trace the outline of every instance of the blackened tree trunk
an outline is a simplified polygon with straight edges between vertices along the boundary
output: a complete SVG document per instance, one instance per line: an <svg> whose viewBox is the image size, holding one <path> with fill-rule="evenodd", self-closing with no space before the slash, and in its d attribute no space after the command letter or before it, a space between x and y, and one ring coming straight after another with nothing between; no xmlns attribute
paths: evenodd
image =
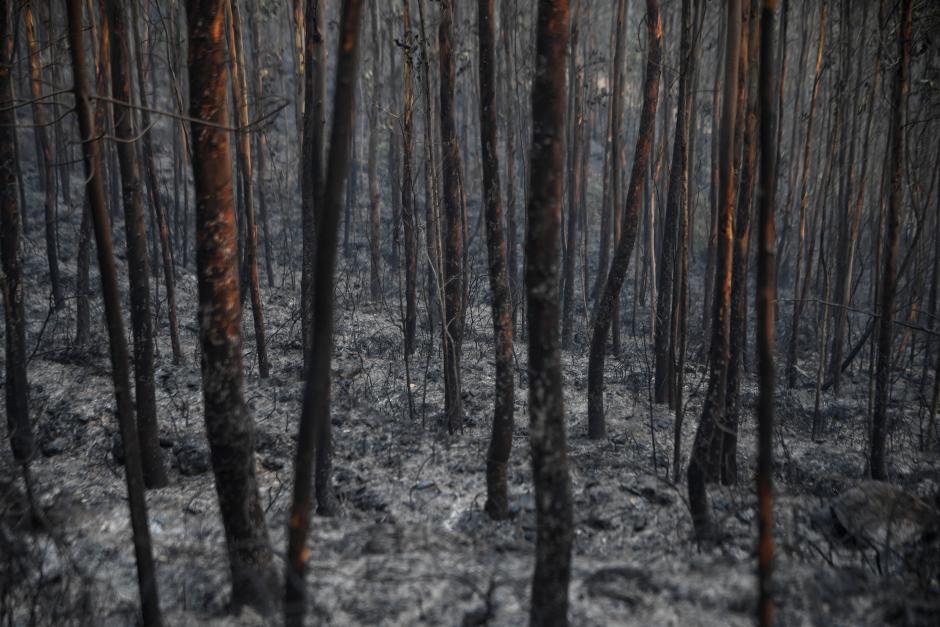
<svg viewBox="0 0 940 627"><path fill-rule="evenodd" d="M505 519L509 513L507 489L508 462L512 444L514 393L512 365L513 359L512 308L510 299L507 266L507 253L503 233L497 135L495 60L495 21L494 0L478 0L480 106L480 124L488 259L495 347L496 387L492 435L487 458L487 498L484 510L494 519Z"/></svg>
<svg viewBox="0 0 940 627"><path fill-rule="evenodd" d="M876 372L875 377L875 401L870 440L870 471L873 478L879 480L887 480L886 449L887 427L887 409L890 392L891 351L893 335L893 312L896 289L896 273L901 217L904 147L904 135L903 118L907 99L912 21L912 0L903 0L898 31L898 43L899 59L892 98L891 136L887 163L890 168L890 176L879 309L880 313Z"/></svg>
<svg viewBox="0 0 940 627"><path fill-rule="evenodd" d="M333 344L334 278L338 243L338 227L343 192L349 169L358 46L358 38L362 8L360 0L345 0L343 7L339 35L334 104L327 173L320 214L316 264L314 316L317 321L307 375L295 463L295 474L288 537L286 587L284 601L285 623L289 625L303 625L306 606L305 570L309 551L306 546L309 529L312 500L312 461L315 453L319 467L321 457L332 454L316 444L330 422L330 373Z"/></svg>
<svg viewBox="0 0 940 627"><path fill-rule="evenodd" d="M776 142L779 135L775 127L778 119L775 107L778 101L775 92L774 27L776 0L763 0L760 21L759 125L760 143L760 166L757 191L758 224L757 281L755 300L757 334L756 341L758 378L757 422L758 430L756 485L758 498L758 619L760 627L771 627L774 609L771 582L773 553L773 513L772 506L774 399L775 382L774 337L776 255L775 206L777 154Z"/></svg>
<svg viewBox="0 0 940 627"><path fill-rule="evenodd" d="M682 0L681 12L680 59L676 125L663 231L662 258L657 296L654 342L655 368L655 399L657 403L672 403L675 383L674 372L670 348L674 327L672 323L674 307L673 299L680 206L684 199L688 177L690 104L689 93L694 61L692 54L692 21L691 0Z"/></svg>
<svg viewBox="0 0 940 627"><path fill-rule="evenodd" d="M411 0L402 0L402 14L404 38L404 57L402 67L403 76L402 81L403 94L402 111L402 138L403 148L402 157L401 199L404 245L405 279L406 283L405 296L404 347L405 354L409 356L414 354L417 318L417 240L413 172L413 152L414 148L413 127L413 89L412 78L414 58L413 53L414 42L411 33L409 4Z"/></svg>
<svg viewBox="0 0 940 627"><path fill-rule="evenodd" d="M2 265L0 284L2 288L5 326L5 404L8 435L15 462L27 464L33 455L33 437L28 405L27 359L25 335L24 292L22 266L21 217L17 201L16 153L15 136L16 121L13 90L14 30L11 0L3 0L0 4L0 96L0 258Z"/></svg>
<svg viewBox="0 0 940 627"><path fill-rule="evenodd" d="M455 121L455 99L456 73L452 41L453 19L453 0L441 0L441 21L438 32L440 75L440 114L442 153L442 170L444 217L444 292L445 318L443 328L445 399L445 420L449 433L462 429L463 419L462 392L460 365L463 330L463 228L460 174L461 167L460 150Z"/></svg>
<svg viewBox="0 0 940 627"><path fill-rule="evenodd" d="M45 104L41 101L43 80L41 61L41 52L35 31L34 19L31 6L28 2L23 9L28 51L31 95L34 100L32 107L35 134L41 159L37 166L42 172L42 185L44 194L45 244L54 306L56 310L61 310L66 305L59 272L56 215L57 211L55 175L53 165L52 147L47 132L47 122Z"/></svg>
<svg viewBox="0 0 940 627"><path fill-rule="evenodd" d="M162 461L157 416L154 377L154 344L150 297L150 274L143 206L143 194L137 150L133 140L136 135L133 111L125 103L131 102L130 41L124 4L118 0L107 0L108 19L110 24L110 43L112 90L114 97L114 123L121 179L122 199L125 215L125 229L133 337L135 395L138 430L145 482L148 487L164 487L168 481Z"/></svg>
<svg viewBox="0 0 940 627"><path fill-rule="evenodd" d="M267 135L265 129L261 128L256 132L255 147L257 158L258 198L259 217L261 222L265 267L268 287L272 289L275 285L273 263L273 254L269 223L268 196L266 187L268 166L267 161ZM264 95L264 78L267 72L263 62L263 53L260 41L261 33L261 13L260 6L255 3L251 3L252 8L249 17L251 24L251 50L255 63L252 85L256 108L260 110ZM302 132L297 135L302 136Z"/></svg>
<svg viewBox="0 0 940 627"><path fill-rule="evenodd" d="M142 144L144 159L143 167L147 176L146 180L153 213L156 218L158 228L163 272L165 282L171 345L174 364L180 364L183 358L179 337L179 326L177 313L174 264L173 253L169 237L169 226L165 208L159 192L160 187L157 178L157 170L154 155L152 134L149 130L152 126L149 108L149 101L146 91L146 77L143 58L143 45L139 30L138 2L130 2L131 16L135 41L138 47L137 62L138 93L140 101L141 126L144 130L142 137Z"/></svg>
<svg viewBox="0 0 940 627"><path fill-rule="evenodd" d="M372 95L369 112L369 133L367 163L367 170L369 205L369 231L370 273L370 297L373 302L379 302L382 296L381 277L381 224L380 189L377 175L378 143L381 130L379 122L379 101L381 94L379 79L381 72L381 56L379 42L379 20L377 3L372 3L370 24L372 65L371 86Z"/></svg>
<svg viewBox="0 0 940 627"><path fill-rule="evenodd" d="M321 190L323 173L324 91L325 53L321 31L326 0L308 0L305 13L304 48L306 58L304 80L304 96L305 100L302 145L302 168L301 179L302 201L302 263L301 296L302 331L304 355L304 373L309 372L310 365L308 359L311 354L314 328L313 306L316 259L316 245L319 197Z"/></svg>
<svg viewBox="0 0 940 627"><path fill-rule="evenodd" d="M258 493L254 456L254 425L244 403L241 328L242 312L240 299L235 216L230 145L229 115L225 90L228 77L225 48L224 0L194 0L188 3L187 14L190 54L189 81L193 176L197 203L197 263L205 418L220 509L224 526L232 579L232 600L234 605L248 605L265 614L273 609L275 579L266 524Z"/></svg>
<svg viewBox="0 0 940 627"><path fill-rule="evenodd" d="M747 341L747 279L749 266L751 203L756 178L758 97L758 70L751 61L758 52L760 0L750 0L750 6L743 9L743 29L747 34L747 41L742 42L739 69L739 86L735 144L737 147L739 137L743 139L739 168L740 178L735 202L737 206L734 222L735 234L733 249L728 374L723 433L721 441L721 482L727 486L737 482L737 439L739 420L739 395Z"/></svg>
<svg viewBox="0 0 940 627"><path fill-rule="evenodd" d="M568 65L568 83L569 87L568 100L567 161L566 163L567 183L567 206L563 271L562 348L566 350L571 348L573 329L573 317L575 306L575 263L577 258L578 222L581 181L581 126L582 118L581 77L577 61L580 9L580 0L576 0L570 26Z"/></svg>
<svg viewBox="0 0 940 627"><path fill-rule="evenodd" d="M568 0L540 0L538 6L535 72L532 89L532 136L526 232L526 257L525 278L527 294L530 433L537 522L536 557L530 608L530 624L534 626L567 625L568 596L573 530L570 480L568 472L559 343L559 244L564 166L565 59L568 31Z"/></svg>
<svg viewBox="0 0 940 627"><path fill-rule="evenodd" d="M118 419L125 461L125 472L143 621L148 627L162 624L147 515L141 454L130 391L127 344L120 308L121 301L111 240L110 228L105 201L99 140L90 99L83 37L82 0L69 0L67 4L68 29L74 84L75 99L84 158L86 185L94 226L105 311L109 336L112 375Z"/></svg>
<svg viewBox="0 0 940 627"><path fill-rule="evenodd" d="M655 124L662 56L662 27L657 0L647 0L647 62L645 72L643 92L643 102L632 170L623 211L623 227L594 316L589 362L588 381L588 434L591 439L603 439L606 434L603 393L603 379L606 354L606 340L611 324L619 324L613 317L626 274L638 231L640 205L642 201L642 189L650 156L653 128Z"/></svg>
<svg viewBox="0 0 940 627"><path fill-rule="evenodd" d="M254 205L254 189L251 147L251 136L249 132L249 111L245 60L240 11L237 0L228 0L228 6L231 17L230 22L230 61L232 69L232 89L238 127L236 134L236 150L241 182L241 187L245 221L244 230L244 262L245 270L242 274L248 281L260 378L268 378L270 368L268 359L265 327L257 260L257 247L258 233Z"/></svg>
<svg viewBox="0 0 940 627"><path fill-rule="evenodd" d="M729 0L726 13L726 26L724 89L720 129L718 238L716 246L715 282L711 328L710 371L708 386L699 425L696 433L687 474L690 508L696 532L701 538L710 526L706 482L715 480L718 476L721 433L720 427L724 412L729 354L729 318L732 275L732 249L734 230L734 141L741 32L741 0Z"/></svg>

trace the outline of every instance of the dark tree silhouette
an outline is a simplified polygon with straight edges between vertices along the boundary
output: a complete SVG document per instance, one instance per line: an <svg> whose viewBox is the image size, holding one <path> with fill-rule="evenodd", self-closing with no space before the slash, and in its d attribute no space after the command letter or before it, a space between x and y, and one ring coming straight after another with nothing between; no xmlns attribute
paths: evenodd
<svg viewBox="0 0 940 627"><path fill-rule="evenodd" d="M333 293L338 242L338 229L343 190L348 176L353 125L352 112L355 105L355 83L362 4L360 0L345 0L343 5L338 45L335 89L327 174L322 199L317 247L314 306L315 328L306 382L295 463L295 474L288 535L286 586L284 601L285 623L289 625L303 625L306 608L305 566L309 553L306 544L309 531L312 499L312 464L315 453L317 458L317 490L321 490L320 475L322 458L331 456L328 439L326 447L318 445L324 435L329 433L330 409L331 362L333 345L334 309Z"/></svg>
<svg viewBox="0 0 940 627"><path fill-rule="evenodd" d="M110 40L112 92L116 101L114 105L114 124L117 142L124 212L133 337L135 397L138 428L145 484L153 488L166 486L168 482L161 455L154 383L154 343L150 295L150 274L144 218L142 185L137 149L133 141L136 136L133 111L123 103L131 103L130 42L124 3L117 0L107 0L108 17L110 24Z"/></svg>
<svg viewBox="0 0 940 627"><path fill-rule="evenodd" d="M13 84L14 30L11 0L3 0L0 4L0 256L2 267L0 282L2 288L5 326L5 404L8 436L15 461L22 464L28 463L33 453L33 433L29 415L26 344L21 234L22 228L21 216L17 201L15 119Z"/></svg>
<svg viewBox="0 0 940 627"><path fill-rule="evenodd" d="M128 352L123 320L120 309L121 303L104 192L99 138L91 105L84 47L81 0L69 0L67 4L68 33L71 55L75 99L84 159L86 187L97 246L98 260L109 337L112 377L121 439L125 461L125 471L143 622L149 627L162 624L147 515L141 454L130 391L128 372Z"/></svg>
<svg viewBox="0 0 940 627"><path fill-rule="evenodd" d="M589 438L594 439L604 438L606 434L603 393L603 376L607 345L607 336L612 324L619 324L615 317L615 312L637 235L640 206L642 202L642 189L650 156L653 128L655 123L662 55L662 27L657 0L647 0L647 61L644 80L642 112L640 118L633 165L625 203L623 207L623 221L621 234L616 246L610 268L594 314L588 371L588 404Z"/></svg>
<svg viewBox="0 0 940 627"><path fill-rule="evenodd" d="M485 509L493 519L501 519L508 516L507 476L512 440L514 400L512 310L509 291L506 248L503 232L503 214L501 206L497 134L495 59L495 19L494 0L478 0L478 11L480 106L480 127L483 162L483 190L485 209L487 243L496 361L496 388L492 432L487 459L487 498Z"/></svg>
<svg viewBox="0 0 940 627"><path fill-rule="evenodd" d="M560 359L559 297L559 242L564 168L565 66L569 21L568 0L540 0L538 5L535 72L531 95L532 137L525 251L526 255L525 275L528 322L528 354L530 433L537 522L536 557L531 596L530 623L538 626L567 625L568 595L573 535L571 492L567 458Z"/></svg>

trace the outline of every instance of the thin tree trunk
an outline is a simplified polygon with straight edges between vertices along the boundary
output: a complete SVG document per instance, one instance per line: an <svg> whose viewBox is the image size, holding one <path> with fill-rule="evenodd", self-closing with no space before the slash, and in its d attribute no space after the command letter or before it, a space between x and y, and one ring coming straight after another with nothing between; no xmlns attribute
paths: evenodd
<svg viewBox="0 0 940 627"><path fill-rule="evenodd" d="M234 605L249 605L265 615L272 610L274 601L272 555L255 473L253 421L244 403L241 327L242 311L240 299L235 216L229 131L222 129L230 123L225 91L228 74L225 51L224 0L195 0L187 6L188 38L190 50L189 81L193 174L197 207L197 274L199 287L200 329L205 420L220 510L224 527L232 580L232 600Z"/></svg>
<svg viewBox="0 0 940 627"><path fill-rule="evenodd" d="M480 106L480 124L486 221L487 246L495 344L496 387L492 433L487 458L487 497L485 509L492 519L505 519L509 514L507 487L508 464L512 442L514 398L512 308L510 298L507 267L507 253L503 233L503 220L500 193L497 128L495 62L495 21L494 0L479 0L478 7Z"/></svg>
<svg viewBox="0 0 940 627"><path fill-rule="evenodd" d="M118 420L125 461L125 474L129 503L132 533L137 568L138 586L141 599L143 623L149 627L162 625L147 515L141 454L130 391L127 344L120 308L120 297L103 186L100 147L90 99L83 38L82 5L81 0L69 0L67 4L68 34L71 53L75 99L85 166L86 189L93 218L106 319L109 335L112 376Z"/></svg>
<svg viewBox="0 0 940 627"><path fill-rule="evenodd" d="M318 466L320 458L332 454L318 445L330 422L331 357L333 348L334 312L333 297L340 211L343 191L349 168L355 89L359 29L362 10L361 0L346 0L343 5L339 36L332 124L327 172L319 221L316 266L314 309L316 324L306 380L295 464L295 472L288 537L286 583L284 602L285 624L292 626L303 626L306 609L305 571L309 552L307 545L312 505L312 459L316 453Z"/></svg>
<svg viewBox="0 0 940 627"><path fill-rule="evenodd" d="M887 411L890 389L891 351L893 335L893 312L897 278L895 274L897 261L899 233L901 224L904 141L904 111L907 99L912 21L912 0L903 0L901 13L899 17L898 40L899 59L892 98L891 136L887 163L890 168L890 184L887 209L883 267L881 279L880 312L876 373L875 378L875 400L871 434L869 463L872 479L887 480L886 443L888 426Z"/></svg>
<svg viewBox="0 0 940 627"><path fill-rule="evenodd" d="M568 62L568 82L569 88L568 103L567 159L566 168L568 180L567 187L567 214L565 238L563 274L562 348L567 351L571 347L575 292L575 263L577 256L578 222L581 180L581 135L582 111L581 86L582 78L577 64L580 8L580 0L576 0L571 23Z"/></svg>
<svg viewBox="0 0 940 627"><path fill-rule="evenodd" d="M814 80L806 129L800 189L797 255L794 277L794 299L787 359L787 387L792 389L796 382L796 362L798 349L799 323L801 317L803 300L800 294L800 275L803 262L803 253L806 230L805 215L808 202L807 186L810 165L812 130L821 77L825 34L826 2L820 2L819 34L818 38Z"/></svg>
<svg viewBox="0 0 940 627"><path fill-rule="evenodd" d="M303 373L309 373L314 327L313 303L314 299L314 280L316 268L316 243L318 228L319 207L323 176L323 136L325 124L324 104L325 48L321 32L326 0L308 0L305 15L304 44L306 63L304 97L305 101L302 146L302 168L301 177L302 199L302 254L301 309L304 358Z"/></svg>
<svg viewBox="0 0 940 627"><path fill-rule="evenodd" d="M137 151L133 139L136 135L133 112L130 107L117 102L131 102L130 41L127 19L123 6L118 0L107 0L108 18L110 25L110 43L112 90L116 101L114 105L114 124L117 142L123 201L133 339L135 395L138 432L143 465L144 480L147 487L156 488L166 486L168 481L161 457L154 377L154 344L150 298L150 275L144 217L142 188Z"/></svg>
<svg viewBox="0 0 940 627"><path fill-rule="evenodd" d="M453 0L441 0L441 22L438 30L440 74L440 116L441 132L443 197L445 213L444 238L444 290L445 318L443 328L445 396L445 420L449 433L462 429L463 419L462 391L460 366L464 316L463 311L464 290L463 259L464 240L460 184L461 172L460 149L454 117L456 74L452 40L453 22Z"/></svg>
<svg viewBox="0 0 940 627"><path fill-rule="evenodd" d="M380 96L379 77L381 70L381 57L378 30L379 17L376 3L372 3L370 24L372 65L371 84L372 95L369 112L369 133L367 163L367 172L369 195L369 235L370 267L370 297L374 303L381 300L381 229L380 190L377 175L377 156L379 136L379 100Z"/></svg>
<svg viewBox="0 0 940 627"><path fill-rule="evenodd" d="M407 356L414 354L417 318L417 236L413 173L413 152L414 148L413 127L413 91L412 76L414 59L411 48L414 44L411 30L409 4L411 0L402 0L402 15L405 46L402 67L403 108L402 113L402 131L403 151L401 189L401 199L404 243L405 252L406 308L404 328L404 351Z"/></svg>
<svg viewBox="0 0 940 627"><path fill-rule="evenodd" d="M638 131L633 165L625 204L622 209L623 215L623 230L617 244L601 297L598 301L594 316L589 360L588 383L588 434L591 439L603 439L607 433L603 399L604 389L603 379L606 354L606 340L611 324L619 324L619 320L613 317L633 251L638 229L640 205L642 201L642 188L650 156L653 128L655 124L662 56L662 27L657 0L647 0L647 60L643 90L643 104Z"/></svg>
<svg viewBox="0 0 940 627"><path fill-rule="evenodd" d="M157 221L167 302L171 344L174 364L181 364L183 359L179 336L179 326L177 312L173 253L169 238L169 228L165 208L159 194L159 183L157 179L157 170L154 156L152 135L149 130L152 125L150 115L148 98L145 87L146 77L143 60L143 45L139 30L138 4L131 1L131 17L135 41L138 48L137 60L138 86L141 108L141 125L143 129L142 142L144 158L143 166L147 176L146 181L153 212Z"/></svg>
<svg viewBox="0 0 940 627"><path fill-rule="evenodd" d="M57 211L57 196L53 164L52 149L47 132L47 123L44 105L41 100L43 83L40 48L35 31L34 19L31 6L28 2L23 8L23 13L29 57L29 66L31 94L34 101L32 107L35 134L37 142L37 148L41 158L37 164L42 173L42 185L44 194L45 238L46 251L54 308L58 310L64 309L65 301L59 273L56 215Z"/></svg>
<svg viewBox="0 0 940 627"><path fill-rule="evenodd" d="M229 36L230 48L230 61L232 72L232 89L236 111L236 117L239 129L236 133L236 152L242 186L242 198L245 219L244 232L244 264L247 268L241 273L248 279L255 338L255 346L258 362L260 378L268 378L270 370L265 333L264 319L257 260L257 228L254 205L254 188L251 153L251 136L248 129L249 117L245 60L240 11L237 0L228 0L227 8L231 15Z"/></svg>

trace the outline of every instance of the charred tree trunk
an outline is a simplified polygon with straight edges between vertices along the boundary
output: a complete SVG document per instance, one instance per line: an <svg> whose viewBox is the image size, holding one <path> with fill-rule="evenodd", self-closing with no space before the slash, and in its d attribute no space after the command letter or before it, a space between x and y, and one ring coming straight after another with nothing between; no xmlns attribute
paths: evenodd
<svg viewBox="0 0 940 627"><path fill-rule="evenodd" d="M403 105L402 116L402 136L403 150L401 188L401 199L404 246L405 278L406 283L405 296L404 351L407 356L414 354L417 318L417 237L413 177L413 152L414 148L413 127L413 51L414 41L411 34L410 15L409 8L410 0L402 0L404 41L402 72Z"/></svg>
<svg viewBox="0 0 940 627"><path fill-rule="evenodd" d="M655 363L655 399L657 403L672 403L675 385L674 366L670 346L675 341L673 320L675 308L673 298L677 259L676 251L679 238L680 205L686 203L689 161L690 85L694 64L692 52L692 21L691 0L682 0L681 14L680 61L676 124L663 230L662 259L657 297L654 341Z"/></svg>
<svg viewBox="0 0 940 627"><path fill-rule="evenodd" d="M26 324L24 310L25 297L22 264L22 229L21 216L17 202L16 149L15 131L16 121L13 90L14 26L11 0L3 0L0 4L0 96L0 258L2 265L0 284L2 288L5 326L5 401L7 429L14 460L21 464L28 464L33 454L33 433L29 415L26 340Z"/></svg>
<svg viewBox="0 0 940 627"><path fill-rule="evenodd" d="M512 442L514 399L512 309L509 291L506 248L504 239L498 156L495 64L495 21L494 0L478 0L480 106L480 122L487 245L494 334L495 339L496 385L492 433L487 459L487 497L485 509L492 519L505 519L509 514L507 487L508 464Z"/></svg>
<svg viewBox="0 0 940 627"><path fill-rule="evenodd" d="M90 99L83 38L82 5L81 0L69 0L67 4L68 29L74 84L74 92L85 166L86 189L93 219L105 312L109 336L112 375L119 426L125 461L125 472L143 621L148 627L162 624L147 515L141 454L130 391L127 344L120 308L120 297L104 191L99 140Z"/></svg>
<svg viewBox="0 0 940 627"><path fill-rule="evenodd" d="M724 91L721 116L719 168L720 172L718 240L716 244L715 283L714 293L709 382L701 417L695 438L687 474L690 508L697 535L702 536L710 529L710 519L706 483L718 479L721 433L720 426L724 415L729 355L729 319L732 273L732 249L734 230L734 141L738 79L738 69L741 41L741 0L729 0L727 5L724 77Z"/></svg>
<svg viewBox="0 0 940 627"><path fill-rule="evenodd" d="M526 277L528 324L530 433L537 522L536 557L530 608L530 624L540 626L567 625L568 596L573 535L571 492L567 461L559 339L558 260L564 164L563 160L565 92L564 60L567 48L568 22L568 0L539 0L538 7L535 72L532 90L532 135L526 237Z"/></svg>
<svg viewBox="0 0 940 627"><path fill-rule="evenodd" d="M237 0L228 0L228 11L230 15L230 62L232 70L232 78L231 82L238 129L236 133L236 150L241 182L242 199L245 219L244 232L244 269L242 274L248 281L260 378L268 378L270 368L267 353L267 348L257 260L257 247L258 233L254 205L254 188L251 152L251 136L249 132L249 116L245 60L240 11Z"/></svg>
<svg viewBox="0 0 940 627"><path fill-rule="evenodd" d="M190 48L189 81L193 176L197 207L197 264L205 419L220 510L224 527L231 572L233 605L249 605L265 615L273 609L275 581L267 529L258 491L254 455L254 425L244 403L241 329L242 311L240 299L235 216L230 145L229 115L225 90L228 76L225 49L224 0L193 0L187 7L188 39Z"/></svg>
<svg viewBox="0 0 940 627"><path fill-rule="evenodd" d="M757 421L758 430L756 482L758 502L758 622L761 627L772 627L774 608L772 594L773 530L773 511L772 506L774 402L775 380L774 344L775 288L776 263L775 200L777 176L777 123L774 57L774 27L776 0L763 0L760 18L759 128L760 158L757 194L758 220L757 284L755 297L757 334L756 339L758 380Z"/></svg>
<svg viewBox="0 0 940 627"><path fill-rule="evenodd" d="M890 391L891 352L893 335L893 312L897 283L896 271L901 220L904 146L904 130L903 122L908 90L911 33L912 27L912 0L903 0L901 13L899 17L898 40L899 59L892 98L891 131L887 164L891 168L890 175L879 308L880 313L875 382L875 400L870 439L870 471L873 479L887 480L886 445L888 425L887 413Z"/></svg>
<svg viewBox="0 0 940 627"><path fill-rule="evenodd" d="M440 74L440 116L441 132L443 199L445 217L444 232L444 292L445 318L443 326L445 396L445 421L449 432L461 431L463 424L462 387L461 382L461 349L463 333L463 265L464 228L462 216L460 150L455 121L455 97L456 73L452 42L453 18L453 0L441 0L441 22L438 30Z"/></svg>
<svg viewBox="0 0 940 627"><path fill-rule="evenodd" d="M46 251L54 308L58 310L64 309L65 301L59 273L56 214L57 210L57 195L52 157L52 148L47 132L47 121L42 96L42 82L41 52L35 31L35 25L31 6L28 2L23 8L28 50L31 95L34 100L32 107L35 134L37 142L37 148L41 158L36 167L42 171L42 184L44 195L45 239Z"/></svg>
<svg viewBox="0 0 940 627"><path fill-rule="evenodd" d="M370 25L372 66L371 89L372 94L369 112L369 132L367 166L367 172L369 196L369 231L370 273L370 297L373 302L379 302L382 296L381 275L381 225L380 188L377 176L378 144L380 132L379 115L379 100L381 93L379 78L381 71L381 56L379 42L379 20L377 4L372 2Z"/></svg>
<svg viewBox="0 0 940 627"><path fill-rule="evenodd" d="M146 79L143 59L143 45L139 30L138 3L130 2L134 37L138 49L137 59L138 89L140 104L141 126L143 130L142 141L144 160L143 167L147 176L146 181L153 212L157 221L162 263L166 292L171 344L174 364L180 364L183 358L179 337L179 327L177 311L173 253L169 237L169 227L165 208L159 193L159 185L153 147L153 142L150 130L152 126L149 107L149 102L145 87Z"/></svg>
<svg viewBox="0 0 940 627"><path fill-rule="evenodd" d="M642 202L642 189L650 156L653 128L655 124L662 56L662 27L657 0L647 0L647 59L643 91L643 104L638 131L633 165L625 203L623 207L623 229L617 244L601 297L598 301L594 317L589 358L588 385L588 434L591 439L600 439L606 436L606 425L603 396L604 392L603 378L606 355L606 340L611 324L619 324L618 320L613 317L626 274L638 231L640 206Z"/></svg>
<svg viewBox="0 0 940 627"><path fill-rule="evenodd" d="M133 141L136 134L133 112L129 106L122 104L131 102L130 45L129 31L123 5L117 0L107 0L108 18L110 25L110 43L112 90L115 98L114 117L125 220L125 229L133 337L135 395L138 433L140 440L145 484L149 487L164 487L168 481L162 461L157 416L154 377L154 343L150 299L148 250L143 207L143 194L137 150Z"/></svg>
<svg viewBox="0 0 940 627"><path fill-rule="evenodd" d="M302 171L301 178L302 200L302 249L301 308L305 376L310 370L309 357L311 353L314 329L313 303L314 299L314 280L316 268L316 245L318 218L319 196L322 186L323 168L324 98L325 52L321 31L326 0L308 0L305 13L304 46L306 61L304 96L305 101L302 143Z"/></svg>
<svg viewBox="0 0 940 627"><path fill-rule="evenodd" d="M309 551L306 545L309 531L313 489L312 464L316 453L318 468L322 457L332 454L318 445L324 432L328 434L330 419L331 360L333 345L334 288L339 219L345 182L349 169L358 46L358 38L362 8L360 0L346 0L343 5L339 36L332 126L328 161L329 167L322 196L316 264L314 315L316 324L306 380L295 465L295 473L288 538L286 585L284 601L285 623L291 626L303 626L306 604L305 570ZM319 475L316 488L320 490Z"/></svg>

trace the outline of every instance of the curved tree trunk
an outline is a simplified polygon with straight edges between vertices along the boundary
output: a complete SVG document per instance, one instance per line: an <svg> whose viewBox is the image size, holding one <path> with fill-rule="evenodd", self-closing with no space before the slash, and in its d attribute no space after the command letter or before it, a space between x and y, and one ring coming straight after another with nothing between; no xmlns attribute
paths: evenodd
<svg viewBox="0 0 940 627"><path fill-rule="evenodd" d="M589 358L588 385L588 434L591 439L600 439L606 436L606 425L603 396L604 390L603 379L606 354L606 340L611 324L619 324L613 317L633 250L637 234L643 185L649 160L658 99L662 54L662 27L657 0L647 0L647 60L643 90L643 105L639 125L633 165L625 203L623 207L623 230L617 244L601 297L598 301L594 317Z"/></svg>
<svg viewBox="0 0 940 627"><path fill-rule="evenodd" d="M716 244L715 280L709 381L700 421L695 438L687 474L690 508L696 532L700 537L706 533L710 525L706 482L717 479L719 467L719 444L722 434L719 428L724 413L729 353L729 321L734 225L734 176L733 167L735 150L734 141L741 33L741 0L729 0L727 5L724 85L720 132L719 187L718 240Z"/></svg>

